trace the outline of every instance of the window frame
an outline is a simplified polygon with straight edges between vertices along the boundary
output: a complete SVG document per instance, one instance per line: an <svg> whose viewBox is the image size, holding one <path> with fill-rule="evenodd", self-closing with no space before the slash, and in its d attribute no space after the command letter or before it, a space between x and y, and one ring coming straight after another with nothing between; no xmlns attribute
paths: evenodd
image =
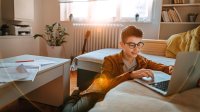
<svg viewBox="0 0 200 112"><path fill-rule="evenodd" d="M120 12L121 8L120 4L118 3L116 11L116 17L111 18L108 20L99 21L91 20L91 15L92 13L90 12L91 7L89 4L88 9L88 16L86 18L74 17L73 18L73 22L78 23L90 23L94 22L103 23L127 23L131 22L144 23L151 23L153 18L153 12L154 0L152 0L152 5L148 7L148 12L149 16L146 18L142 20L141 19L138 21L135 20L135 17L121 17L121 16ZM65 17L63 20L61 18L61 10L60 13L60 21L67 21L70 19L66 16ZM95 2L95 0L88 0L88 2ZM102 1L106 1L104 0L99 0ZM60 4L62 3L64 2L60 2ZM68 5L71 3L72 3L71 1ZM65 2L66 6L67 8L67 5ZM82 1L85 2L87 1ZM67 11L66 14L67 16Z"/></svg>

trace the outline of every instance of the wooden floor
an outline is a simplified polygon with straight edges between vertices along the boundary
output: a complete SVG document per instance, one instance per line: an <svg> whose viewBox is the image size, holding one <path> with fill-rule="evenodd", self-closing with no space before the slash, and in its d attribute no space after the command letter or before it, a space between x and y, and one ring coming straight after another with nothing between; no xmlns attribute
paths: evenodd
<svg viewBox="0 0 200 112"><path fill-rule="evenodd" d="M0 111L1 112L58 112L60 111L58 107L51 106L43 104L36 102L32 102L28 101L23 98L19 98L19 99L12 103L7 106L1 110ZM72 93L74 89L77 89L77 73L75 72L70 72L70 94Z"/></svg>
<svg viewBox="0 0 200 112"><path fill-rule="evenodd" d="M71 70L70 75L70 95L75 89L79 89L77 87L77 72L75 71L72 72Z"/></svg>

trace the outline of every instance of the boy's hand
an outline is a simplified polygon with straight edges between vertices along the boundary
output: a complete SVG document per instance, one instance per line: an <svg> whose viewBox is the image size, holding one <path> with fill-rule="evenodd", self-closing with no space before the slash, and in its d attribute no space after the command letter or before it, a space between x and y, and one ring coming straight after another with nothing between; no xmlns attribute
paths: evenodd
<svg viewBox="0 0 200 112"><path fill-rule="evenodd" d="M173 71L174 66L169 66L169 74L171 75Z"/></svg>
<svg viewBox="0 0 200 112"><path fill-rule="evenodd" d="M154 80L154 76L152 70L148 69L139 69L141 70L133 71L132 72L130 75L131 78L136 79L144 77L151 77L152 79L153 80Z"/></svg>

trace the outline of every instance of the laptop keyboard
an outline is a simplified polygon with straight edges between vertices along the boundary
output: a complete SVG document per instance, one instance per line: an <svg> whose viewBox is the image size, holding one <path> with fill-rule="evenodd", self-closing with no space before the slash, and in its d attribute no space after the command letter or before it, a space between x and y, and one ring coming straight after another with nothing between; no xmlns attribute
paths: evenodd
<svg viewBox="0 0 200 112"><path fill-rule="evenodd" d="M152 86L156 88L166 92L168 88L169 82L169 80L165 81L156 83L149 84Z"/></svg>

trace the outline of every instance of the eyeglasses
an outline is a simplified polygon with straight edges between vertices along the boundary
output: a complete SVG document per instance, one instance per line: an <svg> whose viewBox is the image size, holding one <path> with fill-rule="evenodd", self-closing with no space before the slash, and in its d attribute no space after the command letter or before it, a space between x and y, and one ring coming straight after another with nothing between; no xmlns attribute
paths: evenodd
<svg viewBox="0 0 200 112"><path fill-rule="evenodd" d="M129 43L124 43L128 45L130 49L132 49L136 48L136 47L140 49L141 48L145 45L144 44L143 42L136 43L138 44L131 42L127 42Z"/></svg>

